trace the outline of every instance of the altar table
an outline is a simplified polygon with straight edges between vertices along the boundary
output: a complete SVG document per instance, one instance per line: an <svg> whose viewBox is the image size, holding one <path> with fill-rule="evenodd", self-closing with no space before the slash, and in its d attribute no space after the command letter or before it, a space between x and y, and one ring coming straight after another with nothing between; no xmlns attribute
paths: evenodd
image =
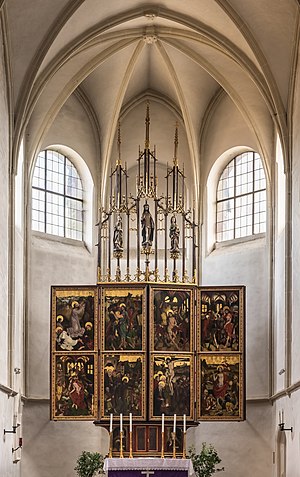
<svg viewBox="0 0 300 477"><path fill-rule="evenodd" d="M192 463L190 459L152 458L106 458L104 464L104 469L108 476L109 477L190 477L195 476Z"/></svg>

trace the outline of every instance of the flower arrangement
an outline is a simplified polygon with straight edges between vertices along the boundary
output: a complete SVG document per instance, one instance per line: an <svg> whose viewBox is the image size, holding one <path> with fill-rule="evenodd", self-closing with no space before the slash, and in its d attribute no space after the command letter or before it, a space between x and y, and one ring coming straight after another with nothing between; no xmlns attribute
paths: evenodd
<svg viewBox="0 0 300 477"><path fill-rule="evenodd" d="M218 454L216 450L212 444L207 444L203 441L200 453L196 453L195 447L192 447L189 449L188 456L191 460L193 464L194 471L197 477L210 477L216 472L220 471L224 471L224 467L219 469L215 467L222 461Z"/></svg>
<svg viewBox="0 0 300 477"><path fill-rule="evenodd" d="M104 456L97 452L93 452L83 451L76 461L76 466L74 469L79 477L94 477L95 475L99 475L104 473L103 469L104 461Z"/></svg>

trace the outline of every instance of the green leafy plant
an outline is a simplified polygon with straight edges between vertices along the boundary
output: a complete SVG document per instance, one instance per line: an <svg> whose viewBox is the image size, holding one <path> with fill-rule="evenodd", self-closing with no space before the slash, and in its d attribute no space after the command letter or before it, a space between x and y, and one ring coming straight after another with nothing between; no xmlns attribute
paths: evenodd
<svg viewBox="0 0 300 477"><path fill-rule="evenodd" d="M76 461L77 465L74 469L79 477L93 477L96 475L103 474L104 456L97 452L91 452L83 451Z"/></svg>
<svg viewBox="0 0 300 477"><path fill-rule="evenodd" d="M215 472L220 471L224 471L224 467L220 469L215 468L222 461L213 445L204 443L203 441L202 446L200 453L196 453L195 447L192 447L189 449L188 456L191 460L193 464L194 470L197 477L211 477Z"/></svg>

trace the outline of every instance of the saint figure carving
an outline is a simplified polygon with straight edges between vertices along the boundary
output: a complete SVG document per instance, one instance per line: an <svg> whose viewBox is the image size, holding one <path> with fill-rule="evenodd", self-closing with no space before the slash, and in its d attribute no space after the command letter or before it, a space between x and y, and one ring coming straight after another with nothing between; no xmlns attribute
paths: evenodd
<svg viewBox="0 0 300 477"><path fill-rule="evenodd" d="M143 213L141 218L142 232L142 246L145 247L151 247L153 241L154 233L154 221L150 212L149 206L148 203L144 203Z"/></svg>
<svg viewBox="0 0 300 477"><path fill-rule="evenodd" d="M171 240L171 246L170 251L173 253L178 253L179 251L179 242L180 230L177 224L175 215L174 214L171 218L171 222L169 232L169 236Z"/></svg>
<svg viewBox="0 0 300 477"><path fill-rule="evenodd" d="M123 235L122 220L121 216L118 216L117 221L114 228L113 242L114 252L118 252L118 251L122 252L123 250Z"/></svg>

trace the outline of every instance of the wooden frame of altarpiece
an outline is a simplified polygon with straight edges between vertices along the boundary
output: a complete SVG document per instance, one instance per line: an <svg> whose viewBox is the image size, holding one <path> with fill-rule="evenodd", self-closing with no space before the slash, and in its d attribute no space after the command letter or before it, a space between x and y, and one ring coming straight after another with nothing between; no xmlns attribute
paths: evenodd
<svg viewBox="0 0 300 477"><path fill-rule="evenodd" d="M159 424L163 412L167 426L171 425L175 413L179 427L185 413L188 425L196 424L200 420L227 421L245 420L245 286L201 287L195 285L168 283L110 283L93 286L53 286L51 305L51 420L92 420L107 426L112 412L116 423L122 412L125 424L131 412L138 431L138 424Z"/></svg>

